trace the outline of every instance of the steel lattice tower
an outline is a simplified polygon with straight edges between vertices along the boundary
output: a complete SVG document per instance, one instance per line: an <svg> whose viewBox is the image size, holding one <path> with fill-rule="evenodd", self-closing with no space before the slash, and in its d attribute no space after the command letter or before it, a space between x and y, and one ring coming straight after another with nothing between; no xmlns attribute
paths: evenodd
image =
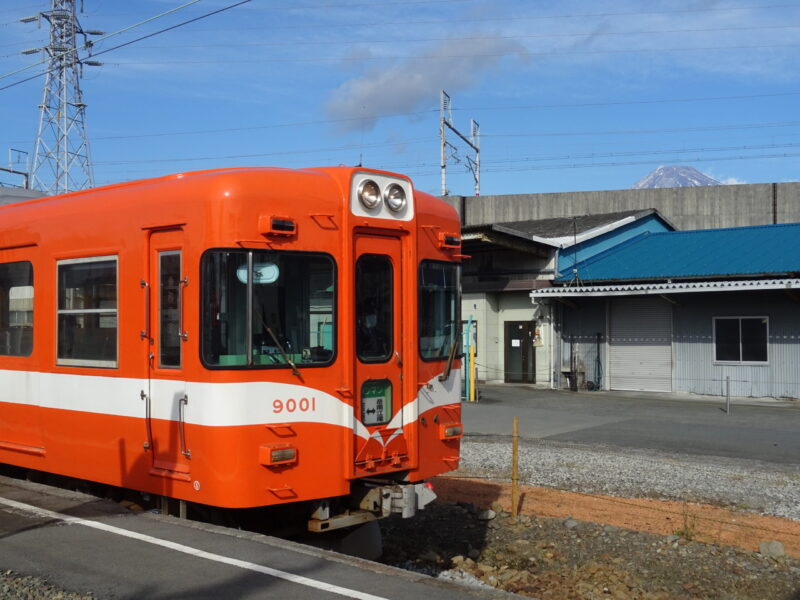
<svg viewBox="0 0 800 600"><path fill-rule="evenodd" d="M54 194L89 188L94 185L85 115L86 108L80 86L83 62L78 58L77 36L98 33L83 31L77 19L75 11L75 0L52 0L52 9L22 21L45 20L50 24L50 43L45 47L26 51L25 53L44 52L48 58L47 71L40 111L40 116L31 171L32 184L34 188Z"/></svg>

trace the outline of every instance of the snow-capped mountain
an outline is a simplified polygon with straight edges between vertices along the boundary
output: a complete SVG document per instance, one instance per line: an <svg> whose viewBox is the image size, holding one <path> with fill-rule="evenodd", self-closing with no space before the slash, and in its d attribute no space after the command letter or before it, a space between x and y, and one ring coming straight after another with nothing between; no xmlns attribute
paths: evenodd
<svg viewBox="0 0 800 600"><path fill-rule="evenodd" d="M717 185L722 185L720 182L704 174L693 167L685 166L660 166L634 184L631 189L686 187Z"/></svg>

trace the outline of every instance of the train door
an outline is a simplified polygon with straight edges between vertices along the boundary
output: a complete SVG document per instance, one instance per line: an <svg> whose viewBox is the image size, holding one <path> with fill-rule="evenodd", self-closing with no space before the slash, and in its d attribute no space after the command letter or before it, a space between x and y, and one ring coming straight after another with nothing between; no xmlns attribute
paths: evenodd
<svg viewBox="0 0 800 600"><path fill-rule="evenodd" d="M184 353L181 345L187 337L184 320L184 294L189 282L184 273L182 245L184 232L178 230L155 232L151 234L149 247L150 279L149 323L150 349L148 358L149 382L148 436L155 473L179 479L188 479L191 451L185 433L185 417L190 400L186 395Z"/></svg>
<svg viewBox="0 0 800 600"><path fill-rule="evenodd" d="M33 266L30 260L30 247L25 251L4 250L0 255L0 363L2 367L2 388L0 392L0 448L24 454L43 456L45 452L42 435L41 418L39 403L39 377L37 377L33 354L34 300L34 277Z"/></svg>
<svg viewBox="0 0 800 600"><path fill-rule="evenodd" d="M404 366L402 331L403 304L401 242L399 238L364 235L355 237L355 300L356 346L355 387L356 395L354 403L356 430L354 434L355 460L355 476L363 476L400 468L409 463L410 458L403 426L403 372Z"/></svg>

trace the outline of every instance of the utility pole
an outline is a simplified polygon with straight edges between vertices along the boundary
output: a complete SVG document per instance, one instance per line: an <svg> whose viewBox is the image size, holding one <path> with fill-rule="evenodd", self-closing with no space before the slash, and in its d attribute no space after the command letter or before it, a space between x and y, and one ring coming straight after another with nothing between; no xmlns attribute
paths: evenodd
<svg viewBox="0 0 800 600"><path fill-rule="evenodd" d="M29 172L14 168L16 163L22 163L25 168L27 165L27 160L22 160L23 154L26 158L28 153L24 151L11 148L9 151L9 167L0 167L0 171L6 172L15 175L23 176L23 189L30 189L30 179ZM4 183L0 182L0 187L2 187ZM15 155L17 160L14 160Z"/></svg>
<svg viewBox="0 0 800 600"><path fill-rule="evenodd" d="M472 119L470 123L470 137L468 138L457 130L452 123L451 97L442 89L440 96L440 123L441 157L440 162L441 174L442 196L447 196L449 192L446 184L446 172L448 153L448 148L452 150L452 157L456 162L460 162L457 154L458 150L455 146L447 141L446 136L447 129L453 131L474 153L474 158L470 155L466 156L467 168L472 174L475 184L475 196L480 195L480 131L479 124Z"/></svg>
<svg viewBox="0 0 800 600"><path fill-rule="evenodd" d="M47 46L25 50L23 54L42 53L47 59L47 70L40 110L39 122L30 177L33 188L52 194L57 194L94 187L88 136L86 130L85 111L86 107L80 87L83 65L100 66L100 62L78 58L77 35L84 36L82 49L91 48L90 35L103 35L100 31L83 30L76 17L75 0L52 0L51 9L20 20L25 23L47 21L50 26L50 40Z"/></svg>

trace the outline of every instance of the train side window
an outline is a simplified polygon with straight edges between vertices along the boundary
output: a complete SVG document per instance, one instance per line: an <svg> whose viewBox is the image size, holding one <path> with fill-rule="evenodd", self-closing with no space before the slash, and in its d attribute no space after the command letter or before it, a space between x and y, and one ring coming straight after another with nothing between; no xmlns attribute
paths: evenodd
<svg viewBox="0 0 800 600"><path fill-rule="evenodd" d="M423 361L442 360L447 358L456 342L457 326L460 322L460 266L454 263L426 260L419 263L419 287L418 304L419 326L419 351Z"/></svg>
<svg viewBox="0 0 800 600"><path fill-rule="evenodd" d="M117 310L117 256L102 256L58 261L57 348L57 365L117 368L118 315Z"/></svg>
<svg viewBox="0 0 800 600"><path fill-rule="evenodd" d="M159 252L159 367L164 368L181 368L181 321L180 317L181 305L181 251L176 251Z"/></svg>
<svg viewBox="0 0 800 600"><path fill-rule="evenodd" d="M33 341L33 269L31 263L27 261L0 264L0 355L13 356L28 356L32 353Z"/></svg>

